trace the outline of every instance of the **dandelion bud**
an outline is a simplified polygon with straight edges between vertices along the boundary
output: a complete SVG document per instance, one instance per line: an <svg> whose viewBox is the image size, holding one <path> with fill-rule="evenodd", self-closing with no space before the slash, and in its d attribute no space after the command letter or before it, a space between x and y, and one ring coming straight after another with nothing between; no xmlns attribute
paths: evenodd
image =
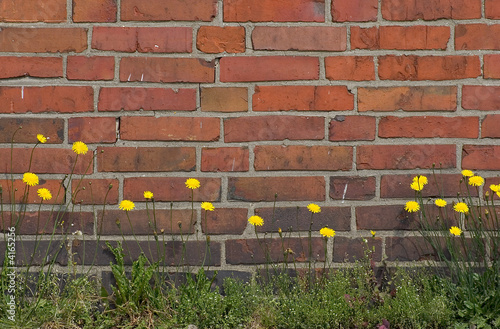
<svg viewBox="0 0 500 329"><path fill-rule="evenodd" d="M490 195L489 191L486 191L485 193L485 197L489 197Z"/></svg>
<svg viewBox="0 0 500 329"><path fill-rule="evenodd" d="M210 241L210 236L208 236L206 238L208 244Z"/></svg>
<svg viewBox="0 0 500 329"><path fill-rule="evenodd" d="M183 222L179 221L177 223L180 229L182 227L182 223Z"/></svg>
<svg viewBox="0 0 500 329"><path fill-rule="evenodd" d="M164 229L162 229L159 231L163 234L164 233Z"/></svg>
<svg viewBox="0 0 500 329"><path fill-rule="evenodd" d="M111 189L113 186L113 184L109 184L108 189Z"/></svg>
<svg viewBox="0 0 500 329"><path fill-rule="evenodd" d="M118 219L117 218L115 222L117 226L120 226L120 220Z"/></svg>
<svg viewBox="0 0 500 329"><path fill-rule="evenodd" d="M87 183L90 185L92 185L92 182L90 181Z"/></svg>
<svg viewBox="0 0 500 329"><path fill-rule="evenodd" d="M82 187L82 190L86 190L86 188L84 187Z"/></svg>

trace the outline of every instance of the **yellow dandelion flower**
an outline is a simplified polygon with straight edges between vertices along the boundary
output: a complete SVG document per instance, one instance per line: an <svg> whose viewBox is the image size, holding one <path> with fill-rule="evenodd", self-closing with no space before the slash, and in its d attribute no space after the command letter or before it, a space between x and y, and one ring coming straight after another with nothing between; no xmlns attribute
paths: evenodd
<svg viewBox="0 0 500 329"><path fill-rule="evenodd" d="M253 215L255 216L251 216L248 220L249 223L255 226L262 226L264 222L262 218L259 216Z"/></svg>
<svg viewBox="0 0 500 329"><path fill-rule="evenodd" d="M46 143L47 139L43 134L37 134L37 138L39 142L43 144L44 143Z"/></svg>
<svg viewBox="0 0 500 329"><path fill-rule="evenodd" d="M36 174L27 172L23 176L23 182L27 184L29 186L35 186L39 184L39 179L37 175Z"/></svg>
<svg viewBox="0 0 500 329"><path fill-rule="evenodd" d="M462 232L462 231L459 227L453 226L449 230L451 234L456 236L460 236Z"/></svg>
<svg viewBox="0 0 500 329"><path fill-rule="evenodd" d="M435 205L439 207L444 207L448 204L447 203L445 200L441 199L436 199L435 201Z"/></svg>
<svg viewBox="0 0 500 329"><path fill-rule="evenodd" d="M413 181L410 186L411 188L412 189L416 191L421 191L423 189L423 185L421 184L417 181Z"/></svg>
<svg viewBox="0 0 500 329"><path fill-rule="evenodd" d="M198 189L200 187L200 183L197 179L191 178L190 178L186 180L185 184L187 188L192 189Z"/></svg>
<svg viewBox="0 0 500 329"><path fill-rule="evenodd" d="M214 207L212 203L208 202L202 202L201 204L201 208L207 211L214 211L215 208Z"/></svg>
<svg viewBox="0 0 500 329"><path fill-rule="evenodd" d="M474 186L480 186L484 184L484 178L483 178L480 176L473 176L468 179L468 181L469 185Z"/></svg>
<svg viewBox="0 0 500 329"><path fill-rule="evenodd" d="M496 196L500 197L500 191L495 193L498 195Z"/></svg>
<svg viewBox="0 0 500 329"><path fill-rule="evenodd" d="M150 191L144 191L144 195L143 193L145 199L153 199L154 196L152 192Z"/></svg>
<svg viewBox="0 0 500 329"><path fill-rule="evenodd" d="M327 227L324 227L319 231L321 235L328 238L328 237L332 237L337 233L334 230Z"/></svg>
<svg viewBox="0 0 500 329"><path fill-rule="evenodd" d="M46 188L39 188L37 192L39 197L43 199L44 200L50 200L52 197L51 192Z"/></svg>
<svg viewBox="0 0 500 329"><path fill-rule="evenodd" d="M316 204L310 203L307 207L308 210L313 213L317 213L321 212L321 207Z"/></svg>
<svg viewBox="0 0 500 329"><path fill-rule="evenodd" d="M462 175L465 177L470 177L474 176L474 173L470 170L462 170Z"/></svg>
<svg viewBox="0 0 500 329"><path fill-rule="evenodd" d="M84 143L80 141L78 141L73 143L72 150L77 154L81 154L85 155L87 153L88 149L87 145Z"/></svg>
<svg viewBox="0 0 500 329"><path fill-rule="evenodd" d="M469 209L466 203L461 202L454 204L454 207L453 207L456 212L464 213L468 213Z"/></svg>
<svg viewBox="0 0 500 329"><path fill-rule="evenodd" d="M373 238L374 236L375 238L376 232L375 231L371 230L370 232Z"/></svg>
<svg viewBox="0 0 500 329"><path fill-rule="evenodd" d="M500 190L500 184L498 185L496 185L492 184L491 186L490 184L490 189L494 192L499 192Z"/></svg>
<svg viewBox="0 0 500 329"><path fill-rule="evenodd" d="M278 234L279 232L281 235L282 231L282 230L279 226L278 230Z"/></svg>
<svg viewBox="0 0 500 329"><path fill-rule="evenodd" d="M135 208L135 204L132 201L128 200L124 200L120 202L119 207L120 210L129 211Z"/></svg>
<svg viewBox="0 0 500 329"><path fill-rule="evenodd" d="M428 184L428 180L426 176L418 175L413 178L413 182L417 182L421 185L426 185Z"/></svg>
<svg viewBox="0 0 500 329"><path fill-rule="evenodd" d="M405 210L409 212L416 212L420 210L420 205L415 201L408 201L405 206Z"/></svg>

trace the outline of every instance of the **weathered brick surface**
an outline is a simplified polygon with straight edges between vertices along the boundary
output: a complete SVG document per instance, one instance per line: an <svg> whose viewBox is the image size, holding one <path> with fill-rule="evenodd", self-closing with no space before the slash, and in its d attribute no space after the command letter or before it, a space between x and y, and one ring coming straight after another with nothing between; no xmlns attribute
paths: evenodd
<svg viewBox="0 0 500 329"><path fill-rule="evenodd" d="M115 63L113 57L105 56L86 57L84 56L69 56L67 63L67 78L70 80L113 80L114 78Z"/></svg>
<svg viewBox="0 0 500 329"><path fill-rule="evenodd" d="M192 111L196 109L196 91L193 89L177 89L175 90L167 88L135 88L105 87L100 89L98 104L98 111L118 111L122 110L129 111L136 111L141 109L147 111Z"/></svg>
<svg viewBox="0 0 500 329"><path fill-rule="evenodd" d="M0 180L0 185L2 188L2 192L1 196L3 204L7 204L11 202L12 198L18 204L24 201L29 204L35 204L39 205L42 199L38 196L37 191L40 188L47 188L52 194L52 199L44 201L44 204L60 204L64 203L65 199L64 195L65 191L63 187L61 187L60 181L51 179L49 180L40 180L38 185L35 187L30 187L28 191L25 184L22 180L22 175L19 179L15 179L13 185L11 180L4 179ZM5 208L4 218L7 218L7 213ZM1 169L7 168L3 163ZM14 191L14 198L11 197ZM27 197L25 198L25 193L27 193ZM2 149L0 153L4 153ZM17 163L13 163L14 167ZM2 154L3 157L6 154Z"/></svg>
<svg viewBox="0 0 500 329"><path fill-rule="evenodd" d="M125 147L101 147L97 149L98 171L111 172L128 172L145 171L149 172L154 171L192 171L195 167L196 163L195 154L195 149L191 147L168 147L164 148L158 147L143 147L139 148Z"/></svg>
<svg viewBox="0 0 500 329"><path fill-rule="evenodd" d="M500 115L487 115L481 123L481 137L484 138L500 138Z"/></svg>
<svg viewBox="0 0 500 329"><path fill-rule="evenodd" d="M382 0L382 15L384 19L399 21L408 21L421 19L426 20L451 19L459 20L464 19L473 19L481 17L481 0L470 0L468 1L460 0Z"/></svg>
<svg viewBox="0 0 500 329"><path fill-rule="evenodd" d="M465 24L455 26L455 47L457 50L476 49L492 49L496 50L500 49L500 41L494 36L500 32L500 25L472 24Z"/></svg>
<svg viewBox="0 0 500 329"><path fill-rule="evenodd" d="M500 55L498 54L489 54L491 55L486 55L483 57L484 63L484 78L489 79L500 79Z"/></svg>
<svg viewBox="0 0 500 329"><path fill-rule="evenodd" d="M119 181L116 179L75 179L71 181L72 197L72 201L76 204L97 204L101 205L106 204L117 204L118 202Z"/></svg>
<svg viewBox="0 0 500 329"><path fill-rule="evenodd" d="M316 140L323 139L324 135L324 119L319 117L276 116L260 116L258 117L248 117L230 118L224 120L224 131L225 133L224 140L226 142L260 141L265 140L282 140L286 139L293 140Z"/></svg>
<svg viewBox="0 0 500 329"><path fill-rule="evenodd" d="M462 151L462 168L470 169L487 170L500 170L500 146L496 145L464 145Z"/></svg>
<svg viewBox="0 0 500 329"><path fill-rule="evenodd" d="M413 87L380 87L358 88L358 111L395 111L399 110L410 111L455 111L457 107L457 87L453 86L417 86Z"/></svg>
<svg viewBox="0 0 500 329"><path fill-rule="evenodd" d="M41 78L62 77L63 73L63 63L61 57L22 57L4 56L0 58L0 79L23 77L27 76Z"/></svg>
<svg viewBox="0 0 500 329"><path fill-rule="evenodd" d="M478 56L415 56L411 55L405 56L400 56L388 55L379 57L379 77L384 80L454 80L459 79L474 78L478 77L481 73L480 61Z"/></svg>
<svg viewBox="0 0 500 329"><path fill-rule="evenodd" d="M324 9L324 0L233 0L224 0L224 7L223 18L225 22L316 22L323 22L325 14Z"/></svg>
<svg viewBox="0 0 500 329"><path fill-rule="evenodd" d="M211 21L216 13L217 0L189 0L185 1L171 0L152 0L147 2L140 0L123 0L121 3L121 19L125 21Z"/></svg>
<svg viewBox="0 0 500 329"><path fill-rule="evenodd" d="M73 8L73 15L72 17L74 22L104 22L108 23L112 22L116 22L117 12L117 0L72 0Z"/></svg>
<svg viewBox="0 0 500 329"><path fill-rule="evenodd" d="M7 27L0 30L0 52L44 53L50 53L83 52L87 47L87 30L83 28L25 28Z"/></svg>
<svg viewBox="0 0 500 329"><path fill-rule="evenodd" d="M256 86L253 98L253 111L332 111L336 110L340 111L351 110L354 108L354 95L348 91L347 87L341 86Z"/></svg>
<svg viewBox="0 0 500 329"><path fill-rule="evenodd" d="M436 137L447 138L478 138L479 132L479 122L478 117L457 117L453 118L447 117L430 116L418 117L400 117L388 116L383 118L379 121L378 132L379 137L386 138L432 138Z"/></svg>
<svg viewBox="0 0 500 329"><path fill-rule="evenodd" d="M222 82L238 82L261 81L298 80L314 80L319 78L319 63L318 58L311 57L287 56L262 56L260 57L223 57L220 61L220 78Z"/></svg>
<svg viewBox="0 0 500 329"><path fill-rule="evenodd" d="M338 22L357 22L376 21L378 12L378 0L334 0L332 2L332 15L333 21Z"/></svg>
<svg viewBox="0 0 500 329"><path fill-rule="evenodd" d="M329 126L329 141L339 141L374 140L375 138L376 121L375 117L365 116L349 116L337 115L331 120Z"/></svg>
<svg viewBox="0 0 500 329"><path fill-rule="evenodd" d="M306 170L310 171L319 170L349 170L352 166L352 156L353 152L352 147L306 146L284 146L279 145L275 146L256 146L254 150L255 156L254 166L257 171L275 170Z"/></svg>
<svg viewBox="0 0 500 329"><path fill-rule="evenodd" d="M240 53L245 51L245 31L244 27L235 27L229 26L227 27L203 26L198 30L196 46L199 50L206 53L221 53L225 52L230 53Z"/></svg>
<svg viewBox="0 0 500 329"><path fill-rule="evenodd" d="M18 117L14 118L0 118L0 143L10 143L14 136L14 143L23 143L34 144L39 141L37 139L37 134L43 134L47 139L47 144L61 144L64 139L64 121L61 119L26 118L25 118Z"/></svg>
<svg viewBox="0 0 500 329"><path fill-rule="evenodd" d="M385 26L364 28L355 26L351 27L351 49L369 49L373 50L378 49L417 50L428 49L438 49L443 50L447 48L447 44L450 37L450 28L446 26L431 26L418 25L414 26Z"/></svg>
<svg viewBox="0 0 500 329"><path fill-rule="evenodd" d="M347 261L352 262L358 261L364 258L366 248L373 249L375 250L372 256L374 261L380 261L382 257L382 240L379 238L367 238L367 244L360 238L355 238L353 239L345 237L336 237L334 241L333 261L339 263Z"/></svg>
<svg viewBox="0 0 500 329"><path fill-rule="evenodd" d="M347 32L345 27L275 27L257 26L252 32L252 42L254 50L291 50L314 51L346 51Z"/></svg>
<svg viewBox="0 0 500 329"><path fill-rule="evenodd" d="M158 118L150 117L125 117L121 119L121 138L125 140L149 140L172 141L215 141L219 139L219 118L174 117L162 117Z"/></svg>
<svg viewBox="0 0 500 329"><path fill-rule="evenodd" d="M68 121L68 138L70 142L81 141L85 143L112 143L116 142L116 119L112 117L79 117L77 118L70 118Z"/></svg>
<svg viewBox="0 0 500 329"><path fill-rule="evenodd" d="M228 199L246 201L274 201L275 199L281 201L321 201L325 200L325 182L323 177L315 176L310 177L230 177L228 183Z"/></svg>
<svg viewBox="0 0 500 329"><path fill-rule="evenodd" d="M0 22L17 23L39 22L54 23L62 22L66 21L66 6L67 2L64 0L5 0L1 2Z"/></svg>
<svg viewBox="0 0 500 329"><path fill-rule="evenodd" d="M357 168L360 169L417 169L432 168L433 165L439 165L443 168L455 168L456 164L456 160L455 145L362 145L357 148Z"/></svg>
<svg viewBox="0 0 500 329"><path fill-rule="evenodd" d="M500 3L494 0L485 0L485 14L486 18L493 19L500 19Z"/></svg>
<svg viewBox="0 0 500 329"><path fill-rule="evenodd" d="M94 226L93 212L86 212L82 211L77 213L67 212L61 213L50 211L37 211L35 212L26 212L19 225L18 228L17 234L27 234L32 235L37 234L49 235L54 234L71 234L75 232L80 231L85 234L92 234ZM0 224L0 228L4 230L15 225L15 221L12 221L11 213L8 211L4 211L4 220ZM56 226L56 219L58 224Z"/></svg>
<svg viewBox="0 0 500 329"><path fill-rule="evenodd" d="M249 151L248 147L223 147L221 148L203 148L201 157L201 171L206 172L234 172L249 171Z"/></svg>
<svg viewBox="0 0 500 329"><path fill-rule="evenodd" d="M237 87L214 87L210 88L201 88L201 110L209 112L245 112L248 108L248 92L247 88Z"/></svg>
<svg viewBox="0 0 500 329"><path fill-rule="evenodd" d="M247 225L247 216L248 210L244 208L217 208L213 211L203 211L201 215L201 226L204 233L212 235L225 234L242 234Z"/></svg>
<svg viewBox="0 0 500 329"><path fill-rule="evenodd" d="M463 86L462 91L462 107L467 110L477 110L494 111L500 109L500 86Z"/></svg>
<svg viewBox="0 0 500 329"><path fill-rule="evenodd" d="M375 80L375 66L373 57L367 56L338 56L334 57L328 57L325 59L326 77L331 80L352 80L356 81L371 80Z"/></svg>
<svg viewBox="0 0 500 329"><path fill-rule="evenodd" d="M330 178L330 188L329 195L331 199L338 200L372 200L375 196L375 182L376 184L375 177L368 177L346 176L334 176Z"/></svg>
<svg viewBox="0 0 500 329"><path fill-rule="evenodd" d="M27 87L0 87L0 113L25 113L30 112L34 113L51 112L68 113L85 112L89 112L93 110L93 96L94 92L92 87L66 86Z"/></svg>

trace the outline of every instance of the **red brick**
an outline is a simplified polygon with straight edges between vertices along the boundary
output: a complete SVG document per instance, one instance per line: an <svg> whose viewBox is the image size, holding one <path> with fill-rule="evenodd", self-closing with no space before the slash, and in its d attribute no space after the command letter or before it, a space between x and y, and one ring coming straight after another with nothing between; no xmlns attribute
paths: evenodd
<svg viewBox="0 0 500 329"><path fill-rule="evenodd" d="M16 203L40 204L41 200L37 193L38 188L48 188L52 195L52 199L50 200L43 201L44 204L63 204L65 193L60 181L58 180L46 180L39 176L39 185L29 188L29 191L25 190L27 186L22 180L22 177L15 179L13 187L16 190L14 199ZM3 192L0 197L5 208L11 203L12 189L12 184L11 180L0 180L0 184ZM24 194L28 191L28 197L24 200ZM4 218L8 218L6 213L3 213ZM2 154L2 161L6 155L7 154ZM4 169L5 166L2 162L1 168ZM10 149L9 151L8 159L10 160ZM1 148L0 153L5 153ZM4 171L9 173L12 171ZM10 168L10 162L8 167Z"/></svg>
<svg viewBox="0 0 500 329"><path fill-rule="evenodd" d="M224 140L226 143L231 142L240 142L269 140L322 140L324 137L324 118L320 117L277 116L254 116L252 117L237 117L224 119Z"/></svg>
<svg viewBox="0 0 500 329"><path fill-rule="evenodd" d="M395 111L399 110L408 111L455 111L457 107L457 86L418 86L410 87L406 86L404 87L390 87L368 88L358 88L358 111Z"/></svg>
<svg viewBox="0 0 500 329"><path fill-rule="evenodd" d="M456 149L455 145L362 145L357 147L357 169L414 169L418 168L422 169L431 168L435 165L444 168L456 168Z"/></svg>
<svg viewBox="0 0 500 329"><path fill-rule="evenodd" d="M175 90L166 88L137 88L105 87L100 89L98 107L98 111L136 111L140 110L149 111L194 111L196 108L196 89L179 89Z"/></svg>
<svg viewBox="0 0 500 329"><path fill-rule="evenodd" d="M378 9L378 0L333 0L332 3L332 9L331 9L333 21L336 22L344 22L348 21L352 22L356 22L377 21Z"/></svg>
<svg viewBox="0 0 500 329"><path fill-rule="evenodd" d="M309 171L316 170L350 170L352 166L353 149L349 146L308 146L292 145L288 146L278 145L256 145L254 151L255 155L254 166L255 170L259 171L266 170L305 170Z"/></svg>
<svg viewBox="0 0 500 329"><path fill-rule="evenodd" d="M134 27L126 27L104 26L94 26L93 28L92 41L91 45L93 49L104 50L128 52L135 52L137 48L137 29Z"/></svg>
<svg viewBox="0 0 500 329"><path fill-rule="evenodd" d="M400 56L388 55L379 57L379 77L383 80L451 80L471 78L475 78L481 75L481 64L478 56L415 56L411 55L407 56Z"/></svg>
<svg viewBox="0 0 500 329"><path fill-rule="evenodd" d="M498 54L490 54L488 55L484 55L484 75L483 73L484 78L488 79L500 79L500 55Z"/></svg>
<svg viewBox="0 0 500 329"><path fill-rule="evenodd" d="M12 173L24 173L29 170L37 174L50 174L54 173L69 174L74 166L76 155L70 148L65 149L55 148L46 148L38 147L34 150L31 165L31 169L29 169L32 149L13 149L13 162ZM90 149L86 155L80 155L74 170L74 174L91 174L93 171L92 165L88 166L92 161L93 153ZM11 173L11 148L2 148L0 151L0 171L6 173Z"/></svg>
<svg viewBox="0 0 500 329"><path fill-rule="evenodd" d="M500 115L486 115L481 124L481 138L500 138Z"/></svg>
<svg viewBox="0 0 500 329"><path fill-rule="evenodd" d="M369 56L337 56L335 57L329 57L325 58L325 62L326 78L330 80L352 80L356 81L371 80L375 80L375 67L373 57Z"/></svg>
<svg viewBox="0 0 500 329"><path fill-rule="evenodd" d="M309 231L311 220L311 214L305 206L303 207L295 207L259 208L255 209L255 214L261 216L264 220L263 226L257 228L257 232L277 232L280 227L284 235L290 232ZM312 228L313 232L317 232L322 228L327 226L337 231L350 231L351 213L350 207L321 207L321 213L314 214Z"/></svg>
<svg viewBox="0 0 500 329"><path fill-rule="evenodd" d="M147 53L145 52L160 53L178 53L185 52L190 53L192 50L192 28L188 27L141 27L137 29L137 51Z"/></svg>
<svg viewBox="0 0 500 329"><path fill-rule="evenodd" d="M421 261L438 260L438 256L432 246L422 237L386 237L386 250L387 260L392 261ZM449 254L449 250L447 250L444 241L441 245L440 252L443 254Z"/></svg>
<svg viewBox="0 0 500 329"><path fill-rule="evenodd" d="M220 127L218 118L205 117L201 118L191 117L135 117L121 117L120 136L122 140L142 140L146 141L150 140L171 141L214 141L219 140Z"/></svg>
<svg viewBox="0 0 500 329"><path fill-rule="evenodd" d="M370 250L374 250L374 253L372 255L374 261L382 261L382 242L381 238L376 237L376 238L371 237L367 239L366 244L361 238L337 237L334 239L333 256L333 261L339 263L344 263L345 261L352 262L359 261L364 259L366 253L366 249Z"/></svg>
<svg viewBox="0 0 500 329"><path fill-rule="evenodd" d="M233 265L242 264L266 263L270 261L274 263L287 261L288 262L304 262L309 260L309 247L311 244L312 250L312 257L311 262L318 261L323 261L325 256L324 247L324 239L320 238L312 238L311 240L304 238L290 238L282 240L278 238L262 240L254 239L225 240L226 248L226 262ZM284 255L283 250L291 249L293 254Z"/></svg>
<svg viewBox="0 0 500 329"><path fill-rule="evenodd" d="M0 112L5 113L25 113L30 112L35 113L50 112L69 113L93 111L93 91L92 87L64 86L28 87L0 87Z"/></svg>
<svg viewBox="0 0 500 329"><path fill-rule="evenodd" d="M500 3L495 0L485 0L485 17L491 19L500 19Z"/></svg>
<svg viewBox="0 0 500 329"><path fill-rule="evenodd" d="M375 138L376 121L375 117L363 116L348 116L338 115L331 120L329 126L329 141L342 141L365 140L374 140Z"/></svg>
<svg viewBox="0 0 500 329"><path fill-rule="evenodd" d="M46 144L61 144L64 140L64 119L34 118L0 118L0 143L10 143L14 136L14 143L25 143L34 144L38 142L37 138L37 134L43 134L47 139ZM22 126L22 129L17 129Z"/></svg>
<svg viewBox="0 0 500 329"><path fill-rule="evenodd" d="M500 50L500 40L496 36L500 31L500 24L496 25L476 24L465 24L455 26L455 49L458 50L469 50L467 49L480 50L489 49L496 50Z"/></svg>
<svg viewBox="0 0 500 329"><path fill-rule="evenodd" d="M182 1L176 0L153 0L149 1L135 0L121 0L121 20L126 21L212 21L216 14L217 8L217 0L186 0Z"/></svg>
<svg viewBox="0 0 500 329"><path fill-rule="evenodd" d="M467 110L481 110L492 111L500 109L500 86L463 86L462 91L462 107Z"/></svg>
<svg viewBox="0 0 500 329"><path fill-rule="evenodd" d="M87 29L81 28L23 28L5 27L0 30L0 52L17 52L40 53L46 52L51 53L82 52L87 49Z"/></svg>
<svg viewBox="0 0 500 329"><path fill-rule="evenodd" d="M417 25L413 26L386 26L363 28L355 26L351 27L351 49L386 49L409 50L436 49L445 50L450 36L450 28L447 26L432 26Z"/></svg>
<svg viewBox="0 0 500 329"><path fill-rule="evenodd" d="M464 145L462 151L462 168L466 169L475 170L500 170L500 146L494 145Z"/></svg>
<svg viewBox="0 0 500 329"><path fill-rule="evenodd" d="M212 87L208 88L201 88L201 110L208 112L246 112L248 109L248 91L246 87Z"/></svg>
<svg viewBox="0 0 500 329"><path fill-rule="evenodd" d="M315 27L311 26L307 27L282 27L256 26L252 33L252 39L253 49L258 50L281 50L318 51L346 51L347 31L345 27Z"/></svg>
<svg viewBox="0 0 500 329"><path fill-rule="evenodd" d="M191 196L193 192L195 202L214 202L220 200L221 192L221 183L220 178L197 178L200 182L200 188L192 190L185 186L185 182L189 177L181 178L183 177L134 177L134 178L124 178L124 198L136 201L144 201L143 192L150 191L154 193L155 201L166 201L170 202L181 201L191 201Z"/></svg>
<svg viewBox="0 0 500 329"><path fill-rule="evenodd" d="M379 123L378 136L384 138L471 138L478 138L479 134L479 117L447 117L429 116L403 117L387 116L380 119Z"/></svg>
<svg viewBox="0 0 500 329"><path fill-rule="evenodd" d="M422 191L422 195L427 198L430 197L456 197L461 188L460 186L462 177L462 174L438 174L434 178L432 174L425 174L429 183L425 185ZM403 175L384 175L381 177L380 188L380 198L401 198L414 199L415 195L415 191L410 188L411 183L418 173L413 174Z"/></svg>
<svg viewBox="0 0 500 329"><path fill-rule="evenodd" d="M356 207L356 225L358 230L413 230L418 227L416 215L408 212L404 210L404 204L400 205L394 205L360 206Z"/></svg>
<svg viewBox="0 0 500 329"><path fill-rule="evenodd" d="M93 234L94 216L92 212L88 212L78 211L78 213L67 211L69 212L47 211L25 212L18 228L17 234L28 234L32 235L39 234L45 234L49 235L53 234L62 234L63 232L69 234L73 233L79 230L86 234ZM5 220L0 221L0 228L5 225L1 230L6 230L9 226L14 226L14 222L10 223L11 212L5 211L3 213ZM56 220L60 224L55 227ZM60 195L65 194L62 191Z"/></svg>
<svg viewBox="0 0 500 329"><path fill-rule="evenodd" d="M121 59L120 68L120 81L134 81L157 82L201 82L214 83L214 73L215 61L208 62L203 59L191 58L140 57L126 57Z"/></svg>
<svg viewBox="0 0 500 329"><path fill-rule="evenodd" d="M220 147L218 148L203 148L201 158L201 171L206 172L233 172L235 171L240 172L249 170L249 152L248 147Z"/></svg>
<svg viewBox="0 0 500 329"><path fill-rule="evenodd" d="M202 211L201 222L202 229L204 233L213 235L220 234L232 234L239 235L243 233L247 225L248 211L246 208L217 208L213 211Z"/></svg>
<svg viewBox="0 0 500 329"><path fill-rule="evenodd" d="M270 22L325 22L325 7L324 0L224 0L223 7L223 18L224 22Z"/></svg>
<svg viewBox="0 0 500 329"><path fill-rule="evenodd" d="M0 22L40 22L53 23L66 21L67 16L66 7L66 0L3 0L0 4L1 5L0 18Z"/></svg>
<svg viewBox="0 0 500 329"><path fill-rule="evenodd" d="M68 56L67 63L67 78L70 80L113 80L115 67L114 61L114 57L102 56L87 57L83 56Z"/></svg>
<svg viewBox="0 0 500 329"><path fill-rule="evenodd" d="M0 58L0 79L8 78L29 77L45 78L52 77L63 77L63 63L61 57L24 57L4 56Z"/></svg>
<svg viewBox="0 0 500 329"><path fill-rule="evenodd" d="M83 204L99 205L110 204L117 204L118 202L119 181L116 179L74 179L72 182L72 197L74 203Z"/></svg>
<svg viewBox="0 0 500 329"><path fill-rule="evenodd" d="M99 147L97 151L98 172L134 172L139 171L150 172L191 171L195 169L196 165L196 150L192 147L103 147Z"/></svg>
<svg viewBox="0 0 500 329"><path fill-rule="evenodd" d="M375 196L375 177L368 177L346 176L334 176L330 178L330 190L329 195L331 199L336 200L372 200Z"/></svg>
<svg viewBox="0 0 500 329"><path fill-rule="evenodd" d="M354 106L354 97L345 86L256 86L253 98L253 111L337 111L353 110Z"/></svg>
<svg viewBox="0 0 500 329"><path fill-rule="evenodd" d="M245 28L240 26L228 26L224 27L214 26L203 26L198 30L197 39L197 49L206 53L240 53L245 52Z"/></svg>
<svg viewBox="0 0 500 329"><path fill-rule="evenodd" d="M70 142L81 141L85 143L115 143L117 138L116 129L116 118L112 117L77 117L68 119L68 138Z"/></svg>
<svg viewBox="0 0 500 329"><path fill-rule="evenodd" d="M73 22L116 22L117 12L117 0L73 0Z"/></svg>
<svg viewBox="0 0 500 329"><path fill-rule="evenodd" d="M422 19L425 20L452 19L458 20L463 19L470 19L481 18L481 0L382 0L382 17L388 20L405 21Z"/></svg>
<svg viewBox="0 0 500 329"><path fill-rule="evenodd" d="M229 177L228 186L228 200L237 200L253 202L266 201L274 201L277 193L277 201L325 201L325 182L323 177L315 177Z"/></svg>
<svg viewBox="0 0 500 329"><path fill-rule="evenodd" d="M121 210L106 210L103 215L103 211L98 211L97 215L98 221L98 231L104 235L133 235L153 235L155 231L159 236L162 229L164 234L180 234L182 229L182 234L190 233L194 233L194 221L191 223L191 210L183 209L168 210L166 209L155 209L153 220L153 212L150 205L149 214L147 210L134 210L127 213ZM160 236L159 239L162 242L164 238ZM169 236L168 240L172 239Z"/></svg>
<svg viewBox="0 0 500 329"><path fill-rule="evenodd" d="M261 56L259 57L224 57L220 59L220 80L223 82L239 82L262 81L297 80L314 80L319 78L319 59L314 57L268 56Z"/></svg>

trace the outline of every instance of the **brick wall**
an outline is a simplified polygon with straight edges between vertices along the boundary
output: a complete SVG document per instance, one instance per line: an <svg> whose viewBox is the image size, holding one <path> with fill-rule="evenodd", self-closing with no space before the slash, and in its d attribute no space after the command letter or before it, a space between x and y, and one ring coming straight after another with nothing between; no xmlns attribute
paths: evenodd
<svg viewBox="0 0 500 329"><path fill-rule="evenodd" d="M211 236L211 265L233 271L265 259L247 219L253 213L262 216L266 223L258 230L270 240L272 256L279 260L281 249L277 235L278 228L294 231L287 243L301 262L304 245L296 231L308 231L310 215L304 207L311 201L320 204L322 212L314 216L313 249L319 260L323 260L323 241L316 232L325 225L338 231L336 237L328 242L328 257L338 263L362 254L361 237L370 237L370 230L377 230L377 237L368 241L376 248L375 260L402 261L422 259L427 251L417 248L416 217L402 210L405 202L414 196L408 185L415 174L430 174L434 165L442 167L445 197L455 197L461 169L472 169L494 182L500 168L500 2L496 0L52 0L9 0L0 2L0 171L10 172L10 139L17 126L22 126L15 139L13 169L19 191L24 187L18 180L27 169L37 132L51 138L34 152L32 170L42 178L41 185L55 191L66 174L70 173L75 159L70 145L75 141L87 142L92 152L78 159L76 173L89 173L79 187L75 179L51 203L60 204L71 199L71 191L85 186L76 196L75 217L64 222L66 231L83 230L89 243L102 228L103 240L121 240L117 220L128 239L135 233L145 248L150 238L143 192L150 189L155 195L158 227L166 236L167 264L175 264L174 250L180 251L180 222L184 235L190 231L187 261L196 266L204 257L205 233ZM189 176L199 179L202 187L194 192L196 224L190 228L190 191L183 186ZM133 232L118 204L124 198L136 202L136 209L130 212ZM36 233L36 216L29 213L20 233ZM72 243L76 262L91 261L88 251L83 259L82 242ZM202 200L213 202L217 210L208 214L206 225L199 204ZM110 254L100 249L97 264L108 265ZM27 200L36 211L39 200L34 189ZM42 217L50 222L50 205L42 205ZM91 204L108 203L105 213ZM428 196L436 195L438 189L430 187ZM7 186L8 175L3 175L2 186ZM130 243L131 250L138 253L138 246ZM277 208L272 222L275 194ZM59 262L65 266L68 253Z"/></svg>

